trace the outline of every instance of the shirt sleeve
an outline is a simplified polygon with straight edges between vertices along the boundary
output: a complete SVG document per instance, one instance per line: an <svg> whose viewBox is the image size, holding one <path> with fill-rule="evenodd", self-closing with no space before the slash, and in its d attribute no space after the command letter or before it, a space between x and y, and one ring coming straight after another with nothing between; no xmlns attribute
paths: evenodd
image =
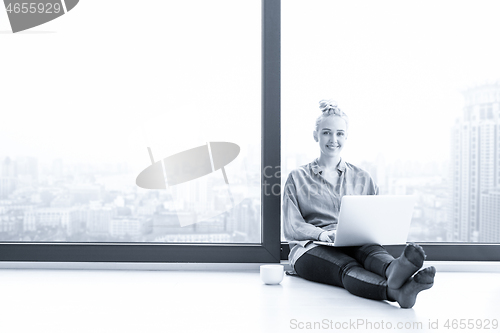
<svg viewBox="0 0 500 333"><path fill-rule="evenodd" d="M373 188L372 193L369 194L375 195L379 195L379 188L375 182L374 182L372 178L371 180L372 188Z"/></svg>
<svg viewBox="0 0 500 333"><path fill-rule="evenodd" d="M324 230L311 224L306 222L301 214L299 208L295 183L291 174L290 174L286 183L283 198L283 225L285 238L288 240L302 241L309 240L319 240L319 236Z"/></svg>

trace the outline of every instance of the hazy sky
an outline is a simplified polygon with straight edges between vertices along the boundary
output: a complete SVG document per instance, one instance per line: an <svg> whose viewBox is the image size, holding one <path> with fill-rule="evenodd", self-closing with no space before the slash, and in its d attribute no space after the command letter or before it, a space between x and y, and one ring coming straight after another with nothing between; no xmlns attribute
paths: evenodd
<svg viewBox="0 0 500 333"><path fill-rule="evenodd" d="M448 157L450 142L450 127L461 114L463 103L460 91L468 86L500 79L500 48L497 43L500 24L498 17L500 1L309 1L282 0L282 114L285 151L305 151L312 155L319 155L318 147L311 137L315 119L320 115L318 100L332 98L338 101L339 107L350 116L350 136L343 156L353 161L374 160L380 152L388 159L443 160Z"/></svg>
<svg viewBox="0 0 500 333"><path fill-rule="evenodd" d="M0 33L1 52L0 103L0 156L28 155L64 158L85 161L127 161L138 166L150 162L146 147L151 144L158 158L211 141L228 141L260 146L261 40L260 0L244 1L149 1L138 6L135 0L85 0L67 15L25 33L17 34ZM373 160L381 152L389 160L400 159L441 160L448 158L449 128L462 109L461 88L500 78L500 49L497 43L499 1L302 1L282 0L282 141L285 154L304 153L311 156L318 156L318 147L312 139L313 124L319 113L319 99L334 98L351 119L349 139L344 156L352 161ZM5 12L0 11L0 31L10 30Z"/></svg>
<svg viewBox="0 0 500 333"><path fill-rule="evenodd" d="M3 119L0 123L0 156L27 155L92 163L101 162L126 161L140 169L151 162L146 148L151 145L156 160L177 152L204 144L208 141L231 141L243 146L251 142L260 147L261 7L259 1L152 1L145 3L127 0L104 1L86 0L65 16L21 34L0 34L1 53L0 104ZM6 14L2 12L0 29L9 30Z"/></svg>

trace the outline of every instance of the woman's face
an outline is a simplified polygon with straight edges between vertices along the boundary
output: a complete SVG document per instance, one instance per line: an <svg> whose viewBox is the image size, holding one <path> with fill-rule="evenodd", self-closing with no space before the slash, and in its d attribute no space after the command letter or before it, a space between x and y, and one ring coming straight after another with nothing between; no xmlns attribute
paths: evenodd
<svg viewBox="0 0 500 333"><path fill-rule="evenodd" d="M315 141L319 143L321 154L330 157L335 157L339 155L343 148L347 138L347 126L345 121L341 117L337 116L329 116L321 121L318 127L318 131L314 131L314 137Z"/></svg>

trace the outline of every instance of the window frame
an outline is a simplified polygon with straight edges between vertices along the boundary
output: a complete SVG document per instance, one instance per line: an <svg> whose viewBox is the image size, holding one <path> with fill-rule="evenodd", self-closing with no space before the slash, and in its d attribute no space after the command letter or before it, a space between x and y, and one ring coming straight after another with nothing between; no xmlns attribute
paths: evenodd
<svg viewBox="0 0 500 333"><path fill-rule="evenodd" d="M426 255L426 260L431 261L469 261L492 262L496 262L500 261L500 244L487 244L465 243L458 243L454 242L446 243L420 242L415 242L424 248ZM404 251L404 245L391 245L389 246L384 246L390 254L397 258ZM288 243L282 243L282 251L281 260L287 260L290 249Z"/></svg>
<svg viewBox="0 0 500 333"><path fill-rule="evenodd" d="M262 204L261 214L262 232L262 242L258 244L192 244L122 243L70 243L48 242L44 243L0 242L0 262L89 262L156 263L188 262L201 263L270 263L288 259L289 247L286 242L281 243L280 234L281 196L271 195L265 196L261 186ZM262 118L261 165L279 168L281 163L280 91L281 15L281 0L262 0L262 103L261 112ZM500 261L500 244L456 243L442 243L416 242L424 247L428 261ZM280 186L282 180L274 174L265 178L266 184ZM399 256L403 249L403 245L386 246L391 255ZM262 171L260 182L264 181L264 175Z"/></svg>
<svg viewBox="0 0 500 333"><path fill-rule="evenodd" d="M150 243L80 243L45 242L0 242L0 261L7 262L122 262L161 263L184 262L207 263L275 263L280 261L280 196L272 195L265 196L261 185L261 215L262 235L260 244L202 244L170 243L166 244ZM280 166L280 53L281 49L280 40L280 19L281 11L280 0L261 0L262 8L262 35L261 126L262 131L261 146L261 166ZM280 184L280 177L273 176L265 179L271 187L276 184ZM261 177L261 182L265 181L263 171Z"/></svg>

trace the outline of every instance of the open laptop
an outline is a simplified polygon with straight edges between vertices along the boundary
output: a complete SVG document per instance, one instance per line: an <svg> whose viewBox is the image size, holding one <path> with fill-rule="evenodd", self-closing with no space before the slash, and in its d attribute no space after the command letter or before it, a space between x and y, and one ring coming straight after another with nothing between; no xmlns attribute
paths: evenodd
<svg viewBox="0 0 500 333"><path fill-rule="evenodd" d="M371 243L385 245L402 244L406 243L409 230L414 207L416 202L416 196L398 195L347 195L342 198L339 217L335 239L333 243L315 241L314 243L323 245L334 246L358 246Z"/></svg>

